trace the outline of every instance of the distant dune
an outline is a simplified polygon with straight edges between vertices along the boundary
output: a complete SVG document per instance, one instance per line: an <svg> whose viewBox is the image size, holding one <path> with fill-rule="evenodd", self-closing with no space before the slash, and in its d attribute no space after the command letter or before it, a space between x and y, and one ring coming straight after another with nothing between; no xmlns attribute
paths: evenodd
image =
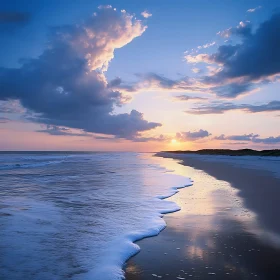
<svg viewBox="0 0 280 280"><path fill-rule="evenodd" d="M261 151L249 149L232 150L230 149L200 149L202 150L192 151L187 151L189 150L183 151L179 150L175 151L164 151L167 152L172 153L187 154L191 154L210 155L218 155L237 156L280 156L280 151L279 149L269 150L263 150Z"/></svg>

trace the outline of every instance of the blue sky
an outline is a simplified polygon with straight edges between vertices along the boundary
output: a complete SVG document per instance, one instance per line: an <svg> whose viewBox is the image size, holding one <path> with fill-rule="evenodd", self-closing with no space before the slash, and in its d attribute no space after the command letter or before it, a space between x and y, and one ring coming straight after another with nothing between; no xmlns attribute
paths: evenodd
<svg viewBox="0 0 280 280"><path fill-rule="evenodd" d="M44 50L47 40L47 36L50 27L59 25L79 23L92 14L98 6L110 4L119 10L124 9L130 13L139 16L145 10L151 11L153 15L148 21L148 28L141 38L132 42L124 48L117 51L118 56L111 63L110 74L131 72L126 70L135 67L135 59L137 59L137 70L142 71L165 71L171 75L187 71L186 66L180 57L184 51L215 39L217 31L236 25L239 21L249 19L254 23L258 23L268 18L277 6L277 1L259 1L255 0L247 1L193 1L189 0L175 1L130 1L73 1L37 0L25 1L7 1L0 4L3 11L20 11L30 14L30 22L21 28L15 29L11 32L2 32L5 40L4 49L0 54L3 66L16 66L20 58L37 56ZM249 14L245 12L250 8L263 5L262 10L257 13ZM172 66L167 70L166 63Z"/></svg>
<svg viewBox="0 0 280 280"><path fill-rule="evenodd" d="M189 0L166 1L49 1L11 1L0 4L0 30L2 43L0 55L1 67L0 77L5 81L4 89L0 89L1 111L0 128L4 136L0 142L0 149L35 149L136 150L187 149L209 147L227 147L231 148L250 147L261 149L279 147L280 141L279 121L280 117L278 67L264 73L255 73L248 65L237 62L233 65L234 57L220 61L217 57L223 54L218 50L220 46L242 46L236 52L242 54L251 44L255 43L256 57L262 46L261 36L253 36L264 22L270 20L271 31L278 23L278 19L272 20L273 14L277 13L278 1L193 1ZM90 69L93 75L92 80L87 82L86 96L90 94L91 106L80 100L81 108L71 115L58 109L67 106L83 93L84 87L79 88L68 81L63 88L57 80L52 80L47 76L41 77L39 72L58 68L40 63L39 69L40 55L45 54L49 46L58 50L58 37L54 38L49 36L56 27L84 25L94 12L100 13L97 22L87 26L93 32L104 32L102 20L108 19L98 7L110 5L117 10L113 14L106 8L109 18L118 16L117 22L123 27L122 22L132 15L131 22L136 17L143 29L139 32L135 23L135 29L120 31L120 37L127 32L134 32L132 38L122 41L121 47L113 45L113 57L107 60L109 67L104 71L98 68ZM70 95L75 90L75 99L60 104L61 100L55 100L56 95L45 93L40 100L40 95L51 83L53 88L47 89ZM248 106L259 106L270 102L279 109L261 109L261 111L248 113ZM273 52L273 46L279 42L279 34L271 33L264 41L276 36L275 42L270 45L265 43L265 52ZM27 67L34 67L36 75L31 76L24 82L22 75L28 75ZM256 70L264 67L264 60L269 60L269 56L265 56L255 63ZM70 74L75 75L86 74L86 69L79 70L72 68ZM107 25L107 40L116 35ZM104 59L103 54L92 48L92 55ZM67 64L77 53L72 53L62 62ZM39 104L39 100L51 105L54 111ZM218 35L216 33L228 30L228 37ZM22 67L29 58L35 59L28 66ZM152 15L146 18L140 14L145 10ZM250 30L246 37L236 32ZM116 81L120 83L107 89L111 81ZM56 64L55 56L50 56L50 63ZM105 110L100 114L100 99ZM104 122L103 127L95 123L96 119L100 122ZM17 88L12 84L12 79L14 83L23 84ZM72 36L77 30L64 33ZM188 97L184 100L176 98L183 95ZM82 115L83 110L91 113L86 116ZM65 78L62 74L63 69L56 75ZM33 101L27 96L31 90ZM234 70L248 74L235 74ZM92 86L94 92L90 92L89 82ZM103 90L95 93L95 87ZM222 111L226 106L232 109ZM205 114L205 106L210 113ZM14 72L10 69L22 69ZM204 53L204 58L197 57ZM118 117L111 118L112 113ZM20 141L18 135L24 136ZM127 90L128 86L134 90ZM216 73L212 68L214 64ZM202 99L189 99L198 97Z"/></svg>

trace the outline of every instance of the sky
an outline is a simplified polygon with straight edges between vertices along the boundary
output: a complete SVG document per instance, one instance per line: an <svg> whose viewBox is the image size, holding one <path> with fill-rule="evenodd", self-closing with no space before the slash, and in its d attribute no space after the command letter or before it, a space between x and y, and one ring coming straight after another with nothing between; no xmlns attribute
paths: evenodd
<svg viewBox="0 0 280 280"><path fill-rule="evenodd" d="M279 96L280 60L280 14L279 1L249 0L177 0L131 1L60 0L22 1L0 1L0 32L1 40L0 63L0 150L62 150L85 151L135 151L190 150L209 148L221 148L238 149L242 148L265 149L280 148L280 100Z"/></svg>

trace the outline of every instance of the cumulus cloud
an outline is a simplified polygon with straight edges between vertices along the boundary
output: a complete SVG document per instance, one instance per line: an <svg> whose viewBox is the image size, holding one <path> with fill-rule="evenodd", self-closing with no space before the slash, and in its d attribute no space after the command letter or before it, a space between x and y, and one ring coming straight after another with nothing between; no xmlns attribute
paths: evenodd
<svg viewBox="0 0 280 280"><path fill-rule="evenodd" d="M87 20L78 25L69 25L52 28L47 49L37 58L23 61L21 67L16 69L0 68L0 100L19 100L23 106L34 113L30 120L55 127L66 127L80 129L86 132L91 132L112 135L117 137L131 139L141 135L141 132L156 128L162 124L146 121L140 112L133 110L129 113L119 114L114 114L114 108L123 104L125 98L121 92L112 88L112 84L108 83L104 74L108 67L109 63L113 58L115 49L123 47L144 32L146 28L143 23L124 11L120 12L110 6L103 6Z"/></svg>
<svg viewBox="0 0 280 280"><path fill-rule="evenodd" d="M251 93L258 89L261 85L279 81L280 77L280 35L279 31L280 27L280 12L276 12L266 21L260 24L258 28L253 32L251 24L249 21L241 22L235 27L219 33L219 35L226 37L234 35L239 38L238 43L227 43L219 46L216 52L212 53L189 54L186 52L184 57L187 63L192 64L204 63L209 71L205 76L201 75L195 79L187 77L177 80L170 79L154 73L139 75L140 81L133 86L136 91L143 88L148 89L159 89L175 91L179 89L183 91L194 92L205 92L214 94L220 97L233 99L241 95Z"/></svg>
<svg viewBox="0 0 280 280"><path fill-rule="evenodd" d="M262 8L262 6L256 6L258 7L248 9L247 12L252 13Z"/></svg>
<svg viewBox="0 0 280 280"><path fill-rule="evenodd" d="M275 112L280 111L280 101L272 101L266 104L257 105L243 104L236 104L229 102L225 102L221 103L219 102L215 102L208 104L199 104L195 107L188 111L186 111L186 113L195 114L221 114L228 111L239 110L246 111L244 112L250 113L271 112Z"/></svg>
<svg viewBox="0 0 280 280"><path fill-rule="evenodd" d="M209 137L211 134L206 130L200 129L200 130L192 132L191 131L185 132L181 132L176 134L176 139L180 141L195 141L204 138Z"/></svg>
<svg viewBox="0 0 280 280"><path fill-rule="evenodd" d="M144 18L148 18L152 16L151 12L150 14L147 10L143 11L141 14Z"/></svg>
<svg viewBox="0 0 280 280"><path fill-rule="evenodd" d="M231 33L241 37L241 43L234 45L223 45L219 47L217 52L211 55L209 59L203 61L209 63L207 60L222 65L221 69L215 75L204 77L203 81L210 86L214 84L225 87L222 94L220 90L216 91L216 95L221 95L225 97L235 97L249 91L257 84L265 83L268 81L277 80L277 77L280 73L280 37L279 33L280 23L280 13L274 13L270 19L262 23L253 34L250 24L241 23L239 27L230 30Z"/></svg>

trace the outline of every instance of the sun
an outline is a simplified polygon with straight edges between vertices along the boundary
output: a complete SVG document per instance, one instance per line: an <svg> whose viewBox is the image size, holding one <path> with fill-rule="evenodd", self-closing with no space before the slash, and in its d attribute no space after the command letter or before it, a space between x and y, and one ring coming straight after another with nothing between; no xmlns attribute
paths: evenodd
<svg viewBox="0 0 280 280"><path fill-rule="evenodd" d="M171 142L173 144L177 143L177 140L176 139L172 139Z"/></svg>

